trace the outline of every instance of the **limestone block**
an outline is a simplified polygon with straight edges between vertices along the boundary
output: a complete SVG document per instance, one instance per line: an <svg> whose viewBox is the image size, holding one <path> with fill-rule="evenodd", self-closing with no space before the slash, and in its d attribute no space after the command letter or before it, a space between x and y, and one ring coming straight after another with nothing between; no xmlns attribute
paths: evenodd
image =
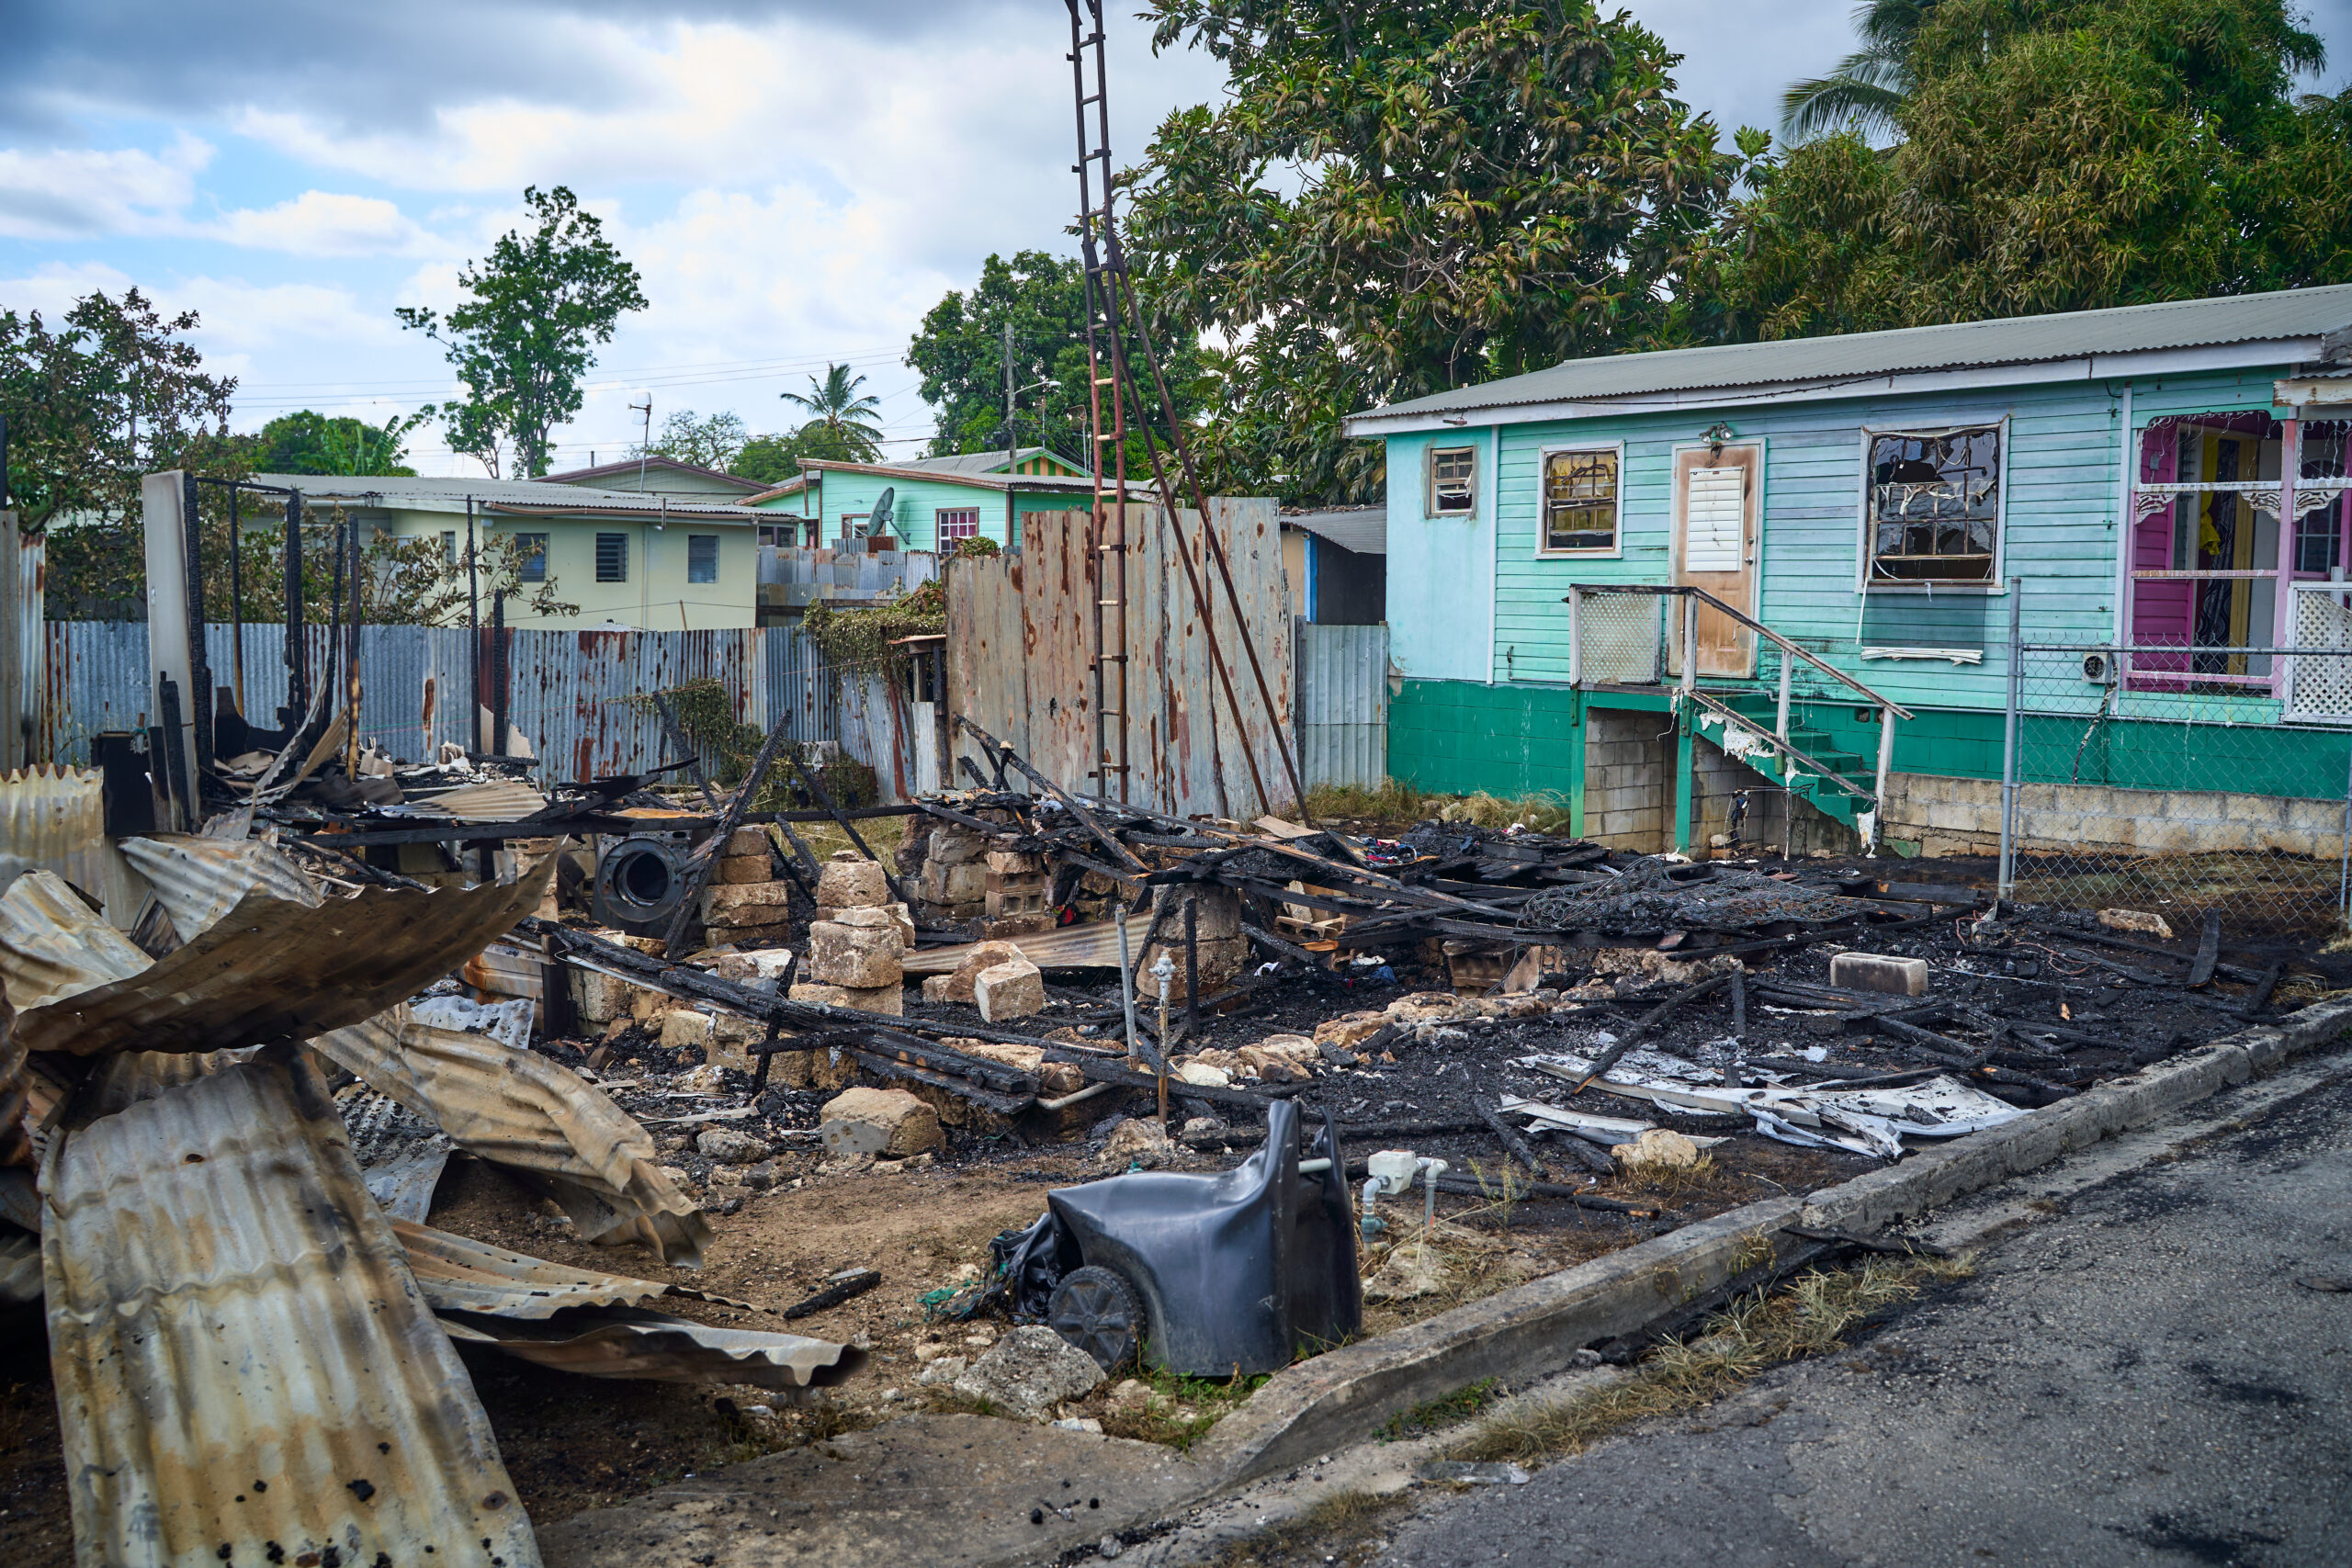
<svg viewBox="0 0 2352 1568"><path fill-rule="evenodd" d="M755 1165L769 1158L773 1151L767 1144L743 1132L727 1128L710 1128L700 1133L696 1139L696 1150L716 1164L729 1166Z"/></svg>
<svg viewBox="0 0 2352 1568"><path fill-rule="evenodd" d="M616 976L572 968L569 973L575 1008L583 1022L602 1024L629 1016L632 995L638 988Z"/></svg>
<svg viewBox="0 0 2352 1568"><path fill-rule="evenodd" d="M760 828L738 828L729 837L723 852L726 857L744 857L758 856L764 863L767 858L772 840L766 829Z"/></svg>
<svg viewBox="0 0 2352 1568"><path fill-rule="evenodd" d="M950 825L938 825L932 829L927 863L946 865L957 865L980 861L995 840L967 829Z"/></svg>
<svg viewBox="0 0 2352 1568"><path fill-rule="evenodd" d="M922 1001L928 1004L943 1003L951 999L946 992L954 978L949 975L932 975L922 977L921 986L921 994Z"/></svg>
<svg viewBox="0 0 2352 1568"><path fill-rule="evenodd" d="M798 982L792 986L787 994L790 1000L839 1007L848 1005L846 990L835 985L806 982Z"/></svg>
<svg viewBox="0 0 2352 1568"><path fill-rule="evenodd" d="M871 987L843 987L846 1006L865 1011L891 1016L904 1016L904 993L902 983L895 982Z"/></svg>
<svg viewBox="0 0 2352 1568"><path fill-rule="evenodd" d="M764 881L756 884L707 886L701 896L701 912L707 925L741 925L774 923L783 919L788 910L790 888L788 884Z"/></svg>
<svg viewBox="0 0 2352 1568"><path fill-rule="evenodd" d="M1312 1039L1317 1045L1332 1044L1343 1047L1351 1046L1377 1032L1390 1021L1385 1012L1356 1012L1323 1021L1316 1029Z"/></svg>
<svg viewBox="0 0 2352 1568"><path fill-rule="evenodd" d="M980 931L983 937L992 941L1014 942L1021 938L1046 934L1056 928L1056 916L1051 909L1042 909L1035 913L1005 916L982 920Z"/></svg>
<svg viewBox="0 0 2352 1568"><path fill-rule="evenodd" d="M2164 941L2173 940L2175 934L2169 923L2160 915L2146 911L2122 908L2103 908L2097 913L2098 924L2111 930L2151 935Z"/></svg>
<svg viewBox="0 0 2352 1568"><path fill-rule="evenodd" d="M852 851L838 852L820 868L817 898L820 908L830 909L879 906L890 901L890 890L883 866L877 862L865 860Z"/></svg>
<svg viewBox="0 0 2352 1568"><path fill-rule="evenodd" d="M1007 942L989 941L974 944L951 975L938 977L944 981L936 998L933 998L926 980L925 998L968 1003L974 1000L974 986L978 976L984 970L1002 964L1023 960L1023 955L1018 947Z"/></svg>
<svg viewBox="0 0 2352 1568"><path fill-rule="evenodd" d="M934 859L925 863L919 891L924 902L937 904L978 903L984 899L988 890L989 874L985 865L977 862L946 863Z"/></svg>
<svg viewBox="0 0 2352 1568"><path fill-rule="evenodd" d="M712 946L731 945L739 951L785 952L795 932L788 921L773 924L712 927L707 930Z"/></svg>
<svg viewBox="0 0 2352 1568"><path fill-rule="evenodd" d="M966 1038L954 1038L942 1042L950 1047L1037 1077L1045 1099L1078 1091L1086 1083L1082 1072L1076 1065L1045 1061L1042 1048L1013 1043L986 1042Z"/></svg>
<svg viewBox="0 0 2352 1568"><path fill-rule="evenodd" d="M729 1013L712 1017L709 1041L706 1047L706 1061L707 1065L750 1073L755 1069L756 1063L748 1047L765 1037L765 1025Z"/></svg>
<svg viewBox="0 0 2352 1568"><path fill-rule="evenodd" d="M756 855L722 857L715 869L712 880L715 886L740 886L769 883L772 879L772 870L768 855L763 852Z"/></svg>
<svg viewBox="0 0 2352 1568"><path fill-rule="evenodd" d="M690 1049L707 1052L713 1035L712 1016L689 1008L680 1008L662 1015L661 1044L666 1049Z"/></svg>
<svg viewBox="0 0 2352 1568"><path fill-rule="evenodd" d="M993 1022L1034 1015L1043 1010L1046 1003L1041 974L1036 965L1022 958L983 969L974 979L974 998L985 1021Z"/></svg>
<svg viewBox="0 0 2352 1568"><path fill-rule="evenodd" d="M828 1156L837 1158L862 1154L878 1157L900 1158L939 1148L944 1143L936 1112L904 1089L857 1088L846 1090L823 1106L819 1136Z"/></svg>
<svg viewBox="0 0 2352 1568"><path fill-rule="evenodd" d="M1025 879L1042 876L1046 870L1043 855L1018 852L991 850L985 853L985 863L989 872L999 876Z"/></svg>
<svg viewBox="0 0 2352 1568"><path fill-rule="evenodd" d="M856 988L869 988L899 985L903 979L902 943L898 928L885 910L868 909L837 911L844 915L880 916L880 920L850 921L826 920L814 922L809 926L807 973L817 982Z"/></svg>
<svg viewBox="0 0 2352 1568"><path fill-rule="evenodd" d="M720 978L741 982L774 981L781 977L790 966L793 953L786 947L751 948L739 943L737 952L719 956L714 973Z"/></svg>

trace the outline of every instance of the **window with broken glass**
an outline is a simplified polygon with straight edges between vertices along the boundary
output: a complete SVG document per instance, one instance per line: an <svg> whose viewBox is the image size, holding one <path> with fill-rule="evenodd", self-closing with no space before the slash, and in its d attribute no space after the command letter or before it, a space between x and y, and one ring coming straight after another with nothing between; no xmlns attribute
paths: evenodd
<svg viewBox="0 0 2352 1568"><path fill-rule="evenodd" d="M1868 581L1874 585L1992 584L1996 580L2000 510L2001 428L1989 424L1925 432L1872 432L1870 436Z"/></svg>
<svg viewBox="0 0 2352 1568"><path fill-rule="evenodd" d="M1614 448L1552 451L1544 456L1544 553L1612 553L1618 548L1619 453Z"/></svg>
<svg viewBox="0 0 2352 1568"><path fill-rule="evenodd" d="M1475 511L1475 447L1437 448L1430 453L1430 486L1426 514L1433 516L1467 514Z"/></svg>

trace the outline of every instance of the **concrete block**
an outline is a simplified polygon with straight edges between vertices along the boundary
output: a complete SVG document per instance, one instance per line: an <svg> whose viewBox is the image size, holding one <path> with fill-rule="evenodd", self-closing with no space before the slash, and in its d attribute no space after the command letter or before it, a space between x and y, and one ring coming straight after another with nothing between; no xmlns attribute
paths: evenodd
<svg viewBox="0 0 2352 1568"><path fill-rule="evenodd" d="M1829 980L1833 987L1902 996L1924 996L1928 979L1928 965L1924 959L1849 952L1832 955Z"/></svg>
<svg viewBox="0 0 2352 1568"><path fill-rule="evenodd" d="M944 863L934 860L925 862L919 892L926 903L940 904L978 903L984 898L989 887L989 874L984 863L978 862Z"/></svg>
<svg viewBox="0 0 2352 1568"><path fill-rule="evenodd" d="M993 1023L1010 1019L1032 1016L1044 1010L1046 999L1040 970L1023 958L982 970L974 979L974 998L984 1021Z"/></svg>
<svg viewBox="0 0 2352 1568"><path fill-rule="evenodd" d="M889 902L891 895L883 866L877 862L865 860L852 851L841 851L820 867L817 901L820 908L829 909L878 906Z"/></svg>
<svg viewBox="0 0 2352 1568"><path fill-rule="evenodd" d="M737 886L764 884L772 880L773 874L769 857L763 852L754 855L723 857L714 870L712 883L721 886Z"/></svg>
<svg viewBox="0 0 2352 1568"><path fill-rule="evenodd" d="M1042 880L1008 886L988 888L984 896L983 906L985 917L993 919L1012 916L1034 915L1046 912L1048 889Z"/></svg>
<svg viewBox="0 0 2352 1568"><path fill-rule="evenodd" d="M920 1100L902 1089L854 1088L828 1101L821 1111L820 1139L829 1156L835 1158L862 1154L878 1157L899 1158L940 1148L944 1141L936 1113Z"/></svg>

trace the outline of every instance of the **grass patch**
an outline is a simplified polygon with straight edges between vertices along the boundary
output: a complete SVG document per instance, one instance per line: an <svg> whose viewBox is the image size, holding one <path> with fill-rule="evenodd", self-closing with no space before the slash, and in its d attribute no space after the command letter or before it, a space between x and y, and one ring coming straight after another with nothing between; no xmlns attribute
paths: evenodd
<svg viewBox="0 0 2352 1568"><path fill-rule="evenodd" d="M1488 1377L1442 1397L1414 1405L1390 1418L1379 1431L1380 1441L1394 1441L1408 1439L1474 1418L1501 1396L1496 1380Z"/></svg>
<svg viewBox="0 0 2352 1568"><path fill-rule="evenodd" d="M1336 1493L1295 1517L1224 1547L1209 1562L1210 1568L1292 1568L1297 1564L1340 1563L1353 1568L1370 1560L1385 1522L1408 1504L1404 1493L1384 1497L1353 1489Z"/></svg>
<svg viewBox="0 0 2352 1568"><path fill-rule="evenodd" d="M1143 1404L1114 1406L1101 1414L1105 1434L1157 1443L1185 1451L1268 1381L1268 1373L1224 1380L1183 1376L1162 1371L1148 1371L1138 1375L1150 1393Z"/></svg>
<svg viewBox="0 0 2352 1568"><path fill-rule="evenodd" d="M1737 1175L1720 1165L1712 1154L1702 1153L1686 1166L1659 1161L1644 1162L1635 1166L1630 1184L1661 1207L1680 1208L1691 1201L1714 1193L1738 1182Z"/></svg>
<svg viewBox="0 0 2352 1568"><path fill-rule="evenodd" d="M1451 801L1437 813L1442 821L1468 822L1497 830L1522 823L1527 830L1543 833L1566 833L1571 815L1566 796L1552 792L1543 792L1513 801L1482 792Z"/></svg>
<svg viewBox="0 0 2352 1568"><path fill-rule="evenodd" d="M1393 822L1416 820L1431 814L1430 807L1449 797L1429 795L1408 784L1388 777L1376 790L1351 784L1317 784L1307 790L1307 809L1318 820L1329 818L1354 818Z"/></svg>
<svg viewBox="0 0 2352 1568"><path fill-rule="evenodd" d="M1806 1272L1776 1292L1745 1298L1709 1321L1690 1342L1661 1346L1623 1380L1567 1399L1505 1410L1453 1449L1452 1458L1472 1461L1538 1461L1577 1455L1594 1443L1635 1423L1694 1408L1724 1396L1771 1365L1840 1348L1845 1335L1875 1314L1915 1299L1931 1286L1973 1272L1964 1261L1887 1257L1869 1258L1856 1269Z"/></svg>

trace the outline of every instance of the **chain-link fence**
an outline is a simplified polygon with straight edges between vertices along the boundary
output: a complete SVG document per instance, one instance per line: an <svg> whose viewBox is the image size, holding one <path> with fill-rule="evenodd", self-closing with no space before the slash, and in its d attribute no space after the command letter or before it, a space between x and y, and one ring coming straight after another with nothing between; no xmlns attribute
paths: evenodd
<svg viewBox="0 0 2352 1568"><path fill-rule="evenodd" d="M2018 901L2089 908L2125 907L2161 915L2177 931L2217 909L2236 927L2321 928L2342 917L2352 855L2352 728L2325 709L2332 693L2352 694L2352 648L2197 647L2142 643L2132 647L2012 644L2001 817L2003 887Z"/></svg>

